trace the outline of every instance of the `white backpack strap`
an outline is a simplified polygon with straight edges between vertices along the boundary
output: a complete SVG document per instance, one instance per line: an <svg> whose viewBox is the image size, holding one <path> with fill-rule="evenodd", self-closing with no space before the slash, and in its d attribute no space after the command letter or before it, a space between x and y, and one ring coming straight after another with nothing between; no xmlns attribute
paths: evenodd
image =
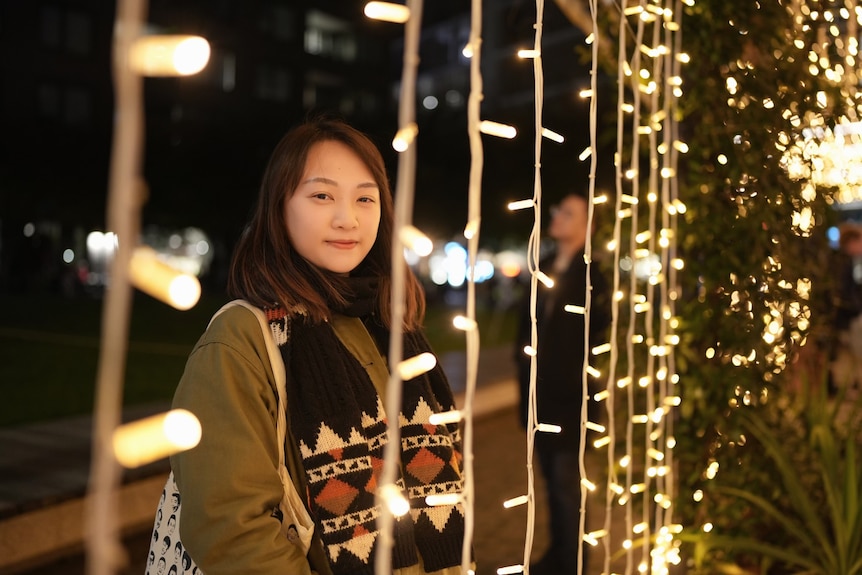
<svg viewBox="0 0 862 575"><path fill-rule="evenodd" d="M283 520L283 530L290 541L301 546L306 553L310 547L314 526L313 521L289 474L285 465L284 446L286 442L287 425L286 420L287 405L286 390L286 370L283 359L264 311L245 300L237 299L224 305L214 314L213 319L228 308L239 305L248 309L257 317L263 333L267 352L275 379L278 403L276 422L278 445L283 446L279 451L279 472L285 492L282 504Z"/></svg>

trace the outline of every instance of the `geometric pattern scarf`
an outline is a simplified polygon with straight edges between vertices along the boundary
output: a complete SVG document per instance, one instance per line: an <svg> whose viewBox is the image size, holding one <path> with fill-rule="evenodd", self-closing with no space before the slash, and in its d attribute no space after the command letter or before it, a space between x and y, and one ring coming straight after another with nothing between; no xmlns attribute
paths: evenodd
<svg viewBox="0 0 862 575"><path fill-rule="evenodd" d="M382 467L388 424L381 400L365 368L343 345L328 322L313 324L304 316L280 308L266 310L287 370L288 422L301 454L308 490L306 502L322 539L333 574L374 575L374 555L380 538L376 520L382 512L375 495ZM441 367L403 383L402 410L397 414L401 436L400 486L410 503L410 512L394 521L393 569L416 565L418 551L428 572L461 564L464 517L462 505L426 506L426 495L462 492L460 434L458 424L432 426L428 421L430 414L454 409L453 395ZM422 332L405 333L404 358L431 350ZM388 337L388 331L370 321L367 325L380 350Z"/></svg>

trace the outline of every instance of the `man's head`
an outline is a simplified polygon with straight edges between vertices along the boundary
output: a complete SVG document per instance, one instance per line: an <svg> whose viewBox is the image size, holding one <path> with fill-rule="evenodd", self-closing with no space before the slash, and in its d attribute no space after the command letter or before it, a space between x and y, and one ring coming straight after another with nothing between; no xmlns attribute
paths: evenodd
<svg viewBox="0 0 862 575"><path fill-rule="evenodd" d="M854 257L862 255L862 227L852 222L846 222L840 226L839 249L849 256Z"/></svg>
<svg viewBox="0 0 862 575"><path fill-rule="evenodd" d="M565 244L571 249L579 249L586 244L588 213L588 203L586 198L575 193L570 193L564 197L552 212L552 217L549 229L549 236L560 244Z"/></svg>

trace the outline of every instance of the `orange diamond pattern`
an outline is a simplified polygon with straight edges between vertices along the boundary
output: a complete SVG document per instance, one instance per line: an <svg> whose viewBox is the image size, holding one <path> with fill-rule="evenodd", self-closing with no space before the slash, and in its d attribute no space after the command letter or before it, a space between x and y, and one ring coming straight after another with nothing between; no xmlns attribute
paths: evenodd
<svg viewBox="0 0 862 575"><path fill-rule="evenodd" d="M328 481L326 485L317 496L315 500L319 506L336 515L343 515L355 499L359 491L345 482L333 478Z"/></svg>
<svg viewBox="0 0 862 575"><path fill-rule="evenodd" d="M427 484L431 483L441 470L446 465L444 461L425 448L421 448L406 467L407 471L422 483Z"/></svg>

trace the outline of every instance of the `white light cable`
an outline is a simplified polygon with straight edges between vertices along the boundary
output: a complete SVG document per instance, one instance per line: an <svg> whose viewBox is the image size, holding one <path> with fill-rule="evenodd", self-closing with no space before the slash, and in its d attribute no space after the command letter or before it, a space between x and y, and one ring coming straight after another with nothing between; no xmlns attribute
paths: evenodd
<svg viewBox="0 0 862 575"><path fill-rule="evenodd" d="M467 314L468 321L472 326L476 326L475 287L475 269L478 251L481 214L481 184L484 161L484 155L480 130L481 118L480 104L483 98L483 82L480 65L481 61L482 0L471 0L471 26L469 42L473 53L470 63L470 77L471 87L468 99L468 134L471 157L468 188L468 227L473 232L468 235L469 278L468 283ZM473 404L475 396L480 348L480 331L474 327L466 331L466 371L463 430L463 501L465 516L465 533L462 545L462 573L468 573L471 565L471 556L475 517L475 502L473 434Z"/></svg>
<svg viewBox="0 0 862 575"><path fill-rule="evenodd" d="M119 539L118 518L119 514L114 493L120 484L121 468L114 456L112 441L114 431L121 422L124 373L127 354L132 290L129 278L129 264L137 242L140 223L140 209L143 114L142 78L128 66L128 55L134 41L139 37L146 12L146 2L142 0L121 0L117 6L113 43L113 70L116 107L109 177L109 191L107 207L107 228L119 237L117 250L110 265L111 282L103 303L101 336L95 394L91 467L86 504L87 537L85 541L87 575L108 575L117 572L123 564L125 555Z"/></svg>
<svg viewBox="0 0 862 575"><path fill-rule="evenodd" d="M401 229L411 224L415 180L416 146L411 144L399 154L395 196L394 230L392 246L392 279L389 366L398 366L403 358L403 325L406 291L405 284L406 264ZM410 16L405 25L404 51L398 121L399 130L404 130L415 123L415 95L419 39L421 28L422 0L407 0ZM385 410L388 415L387 442L384 451L384 461L379 484L383 488L396 485L400 460L400 431L396 414L400 413L402 398L402 382L398 369L391 368L386 390ZM375 575L388 575L392 573L391 561L391 551L394 545L394 516L386 506L378 518L380 546L375 556Z"/></svg>
<svg viewBox="0 0 862 575"><path fill-rule="evenodd" d="M531 349L537 349L537 320L536 313L541 233L541 211L542 207L541 166L543 87L544 89L541 45L544 1L536 0L537 15L535 27L534 50L538 56L533 59L535 100L534 179L534 222L529 239L527 256L530 275L530 295ZM526 443L527 491L527 518L523 564L529 569L530 559L535 533L535 520L536 510L533 462L534 442L537 425L536 386L536 374L537 360L535 354L530 354L530 374L528 390L528 405Z"/></svg>

